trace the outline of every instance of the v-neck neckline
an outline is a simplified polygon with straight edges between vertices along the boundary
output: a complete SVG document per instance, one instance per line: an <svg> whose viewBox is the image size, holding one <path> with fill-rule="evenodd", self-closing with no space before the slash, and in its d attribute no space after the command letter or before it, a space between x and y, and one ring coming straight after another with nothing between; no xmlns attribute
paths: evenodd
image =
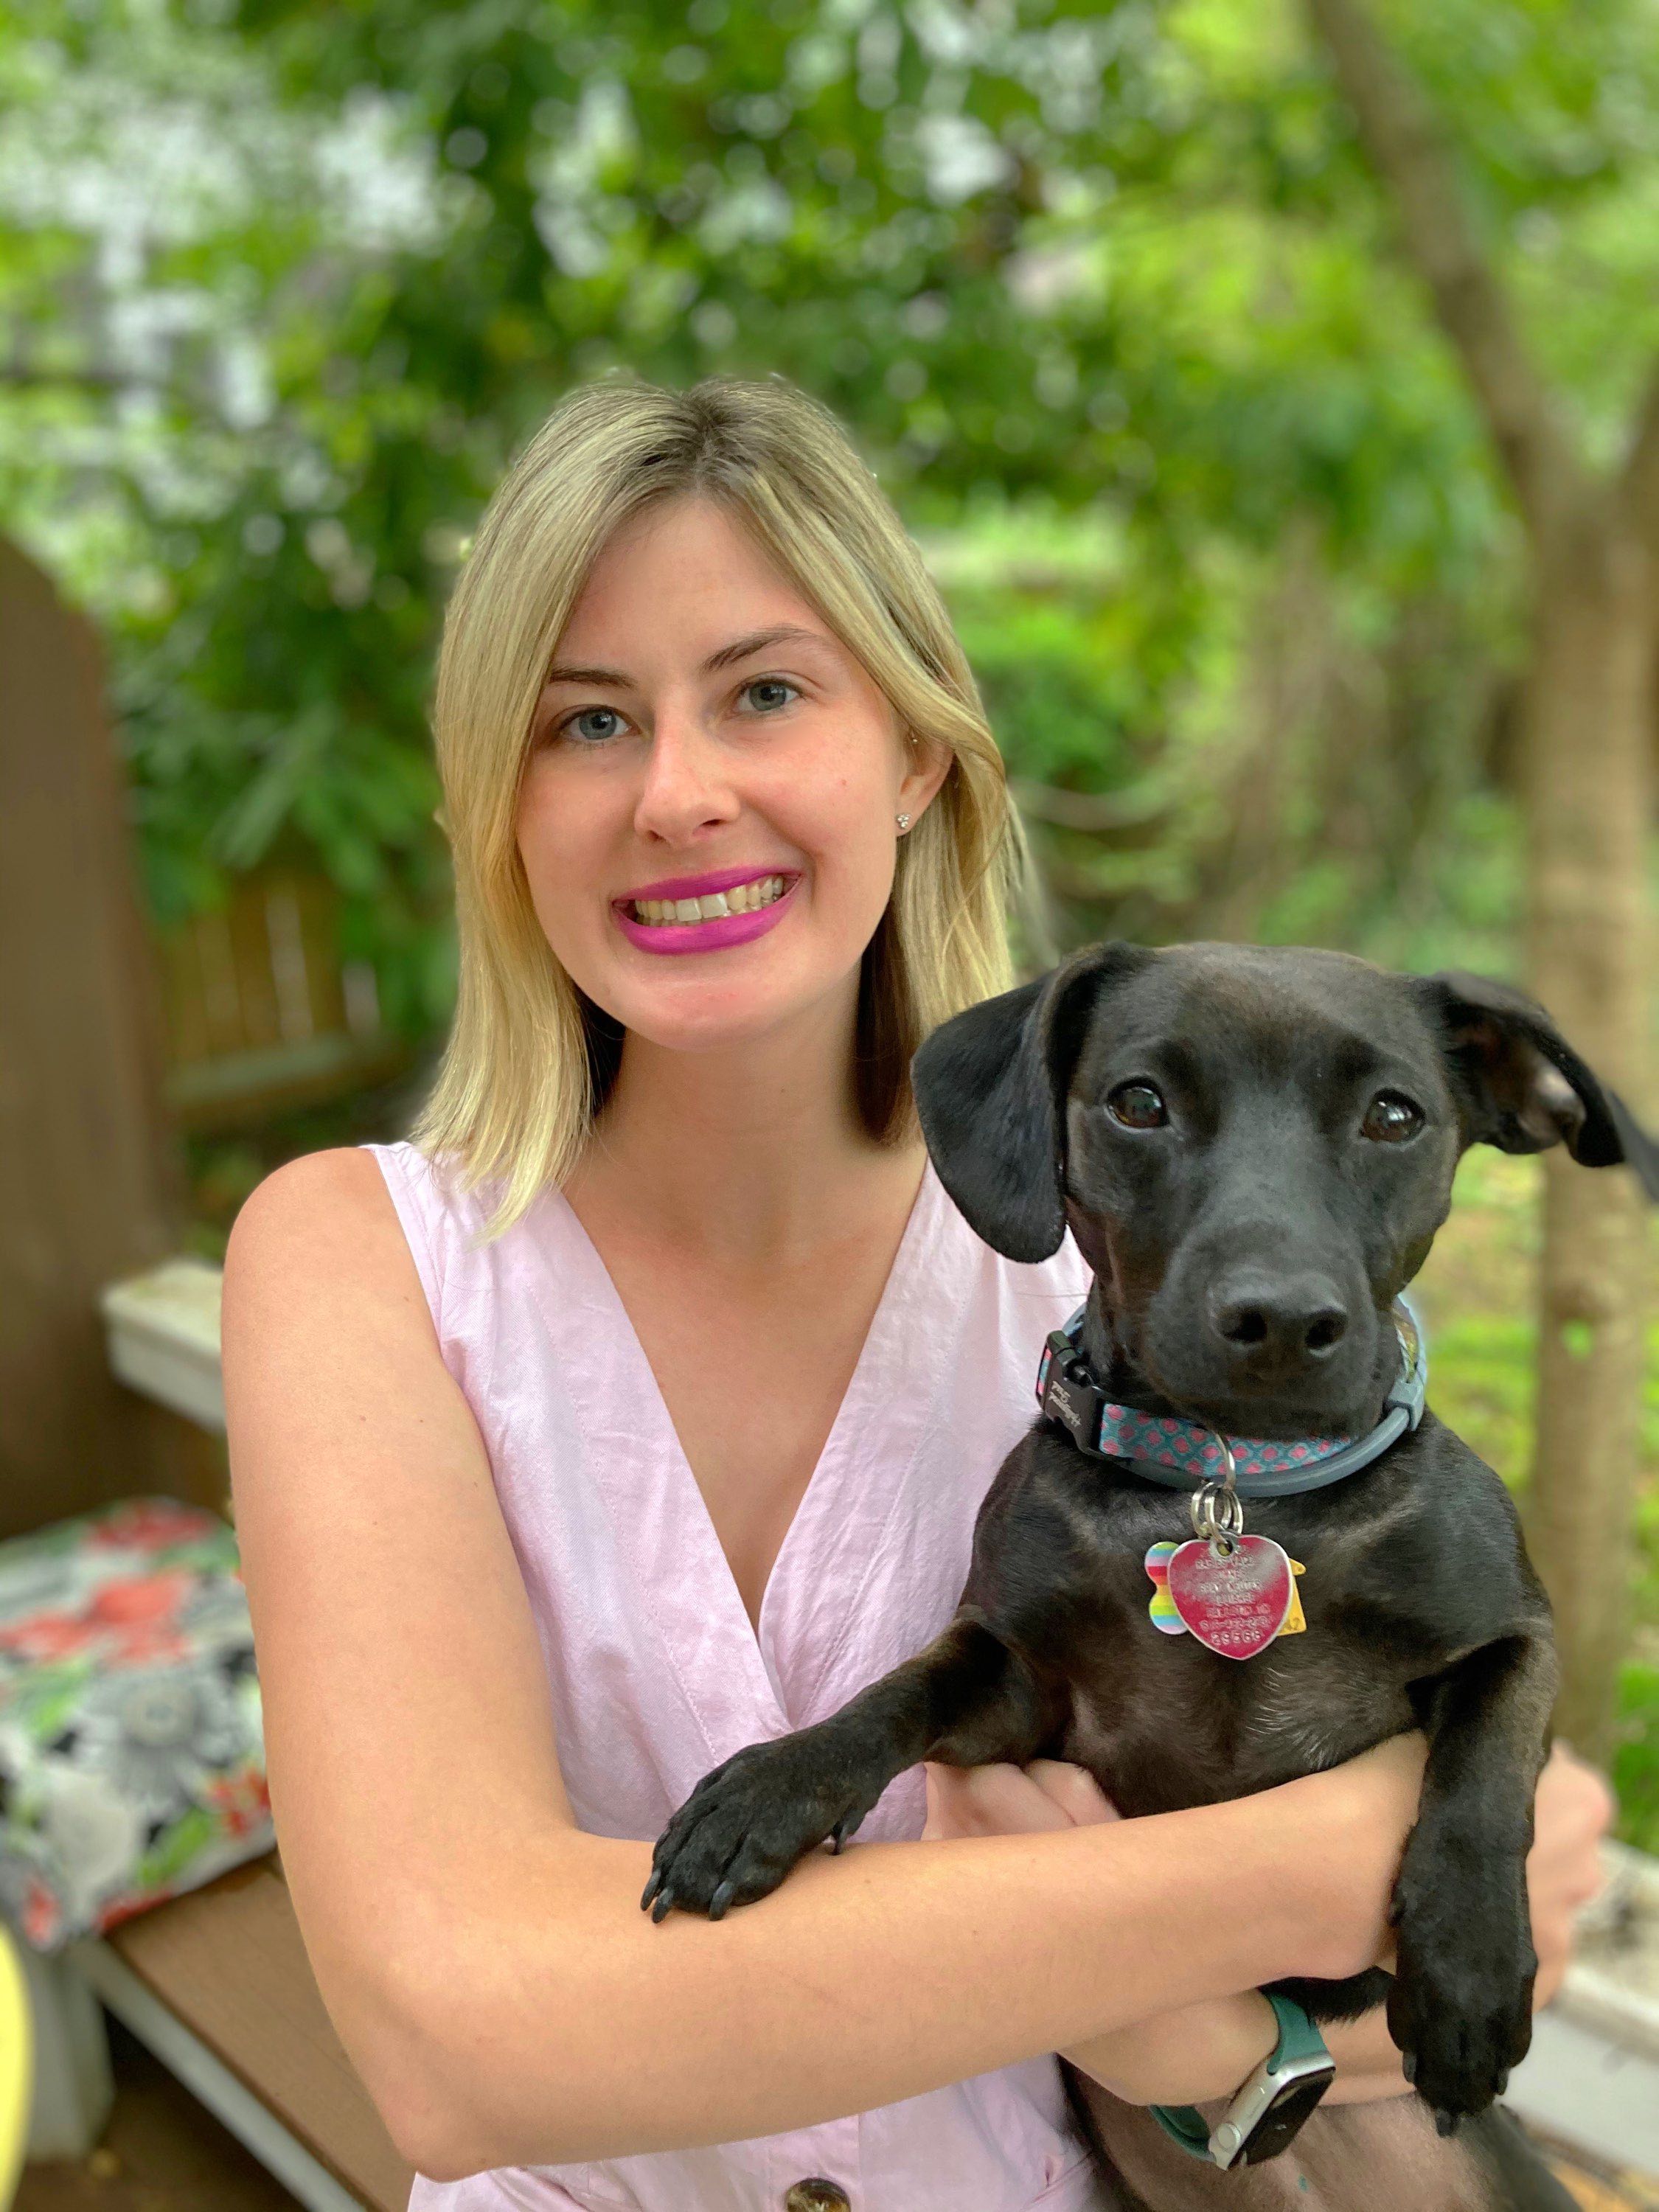
<svg viewBox="0 0 1659 2212"><path fill-rule="evenodd" d="M784 1650L803 1608L791 1604L794 1559L805 1549L812 1559L814 1581L835 1578L825 1550L839 1550L854 1571L860 1565L854 1551L871 1517L834 1497L847 1467L872 1456L860 1450L874 1417L891 1410L917 1349L907 1340L919 1306L911 1291L936 1252L946 1209L932 1160L926 1159L915 1194L853 1370L821 1449L775 1555L753 1623L645 1348L605 1261L562 1190L553 1193L556 1211L578 1254L608 1340L590 1411L607 1431L627 1408L629 1445L598 1454L601 1478L690 1698L702 1705L711 1644L719 1645L781 1730L801 1724L807 1716L792 1714ZM876 1504L884 1522L914 1450L907 1440L902 1467L889 1469L890 1493ZM917 1375L926 1398L931 1398L931 1375Z"/></svg>

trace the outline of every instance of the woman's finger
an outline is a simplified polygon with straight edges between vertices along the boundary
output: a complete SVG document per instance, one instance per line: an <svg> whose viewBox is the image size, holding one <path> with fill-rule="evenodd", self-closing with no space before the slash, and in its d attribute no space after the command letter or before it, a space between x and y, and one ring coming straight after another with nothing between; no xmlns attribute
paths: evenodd
<svg viewBox="0 0 1659 2212"><path fill-rule="evenodd" d="M1061 1807L1017 1765L994 1764L963 1770L927 1764L928 1814L922 1838L925 1841L971 1836L1037 1832L1074 1825Z"/></svg>
<svg viewBox="0 0 1659 2212"><path fill-rule="evenodd" d="M1024 1770L1027 1778L1055 1804L1073 1826L1093 1825L1122 1817L1087 1770L1069 1761L1039 1759L1029 1763Z"/></svg>
<svg viewBox="0 0 1659 2212"><path fill-rule="evenodd" d="M1606 1878L1600 1847L1615 1809L1610 1787L1596 1771L1558 1741L1541 1771L1535 1797L1534 1843L1527 1862L1528 1888L1534 1948L1539 1960L1534 2002L1547 2003L1561 1985L1571 1958L1577 1916L1601 1891Z"/></svg>

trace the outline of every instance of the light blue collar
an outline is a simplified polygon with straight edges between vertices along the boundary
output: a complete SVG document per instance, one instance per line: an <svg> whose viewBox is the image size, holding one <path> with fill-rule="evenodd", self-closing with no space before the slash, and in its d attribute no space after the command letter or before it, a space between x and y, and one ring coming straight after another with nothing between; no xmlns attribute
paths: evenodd
<svg viewBox="0 0 1659 2212"><path fill-rule="evenodd" d="M1401 1352L1401 1372L1389 1389L1379 1424L1362 1437L1334 1436L1292 1440L1227 1437L1194 1419L1144 1413L1108 1399L1081 1352L1082 1307L1047 1340L1036 1393L1044 1414L1064 1426L1084 1452L1121 1463L1142 1479L1173 1490L1187 1490L1225 1479L1227 1454L1231 1453L1236 1491L1244 1498L1273 1498L1318 1489L1370 1466L1422 1419L1427 1379L1426 1346L1421 1322L1403 1295L1396 1301L1395 1320Z"/></svg>

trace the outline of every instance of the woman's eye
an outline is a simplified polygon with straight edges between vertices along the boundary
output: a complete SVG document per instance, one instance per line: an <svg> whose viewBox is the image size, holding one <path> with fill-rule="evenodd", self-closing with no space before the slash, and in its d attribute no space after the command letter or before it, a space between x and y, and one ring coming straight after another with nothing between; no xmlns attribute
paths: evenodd
<svg viewBox="0 0 1659 2212"><path fill-rule="evenodd" d="M1109 1113L1123 1126L1136 1129L1150 1129L1165 1125L1169 1118L1166 1104L1158 1091L1148 1082L1132 1082L1121 1085L1109 1095L1106 1103Z"/></svg>
<svg viewBox="0 0 1659 2212"><path fill-rule="evenodd" d="M1361 1133L1371 1141L1397 1143L1415 1136L1424 1125L1426 1118L1423 1109L1401 1092L1385 1091L1376 1095L1370 1103L1361 1124Z"/></svg>
<svg viewBox="0 0 1659 2212"><path fill-rule="evenodd" d="M799 695L795 686L783 679L757 679L744 687L743 696L754 710L764 714L775 712Z"/></svg>
<svg viewBox="0 0 1659 2212"><path fill-rule="evenodd" d="M582 710L567 718L560 726L561 734L574 737L586 743L601 743L617 734L622 726L622 718L617 710L597 707Z"/></svg>

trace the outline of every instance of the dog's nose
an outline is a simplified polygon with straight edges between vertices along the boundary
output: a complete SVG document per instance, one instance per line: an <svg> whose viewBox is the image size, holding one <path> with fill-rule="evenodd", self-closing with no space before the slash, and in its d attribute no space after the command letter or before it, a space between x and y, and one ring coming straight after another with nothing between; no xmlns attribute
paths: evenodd
<svg viewBox="0 0 1659 2212"><path fill-rule="evenodd" d="M1339 1291L1328 1278L1311 1274L1292 1279L1255 1278L1217 1285L1209 1296L1211 1327L1243 1358L1265 1363L1321 1357L1335 1348L1346 1332L1350 1316Z"/></svg>

